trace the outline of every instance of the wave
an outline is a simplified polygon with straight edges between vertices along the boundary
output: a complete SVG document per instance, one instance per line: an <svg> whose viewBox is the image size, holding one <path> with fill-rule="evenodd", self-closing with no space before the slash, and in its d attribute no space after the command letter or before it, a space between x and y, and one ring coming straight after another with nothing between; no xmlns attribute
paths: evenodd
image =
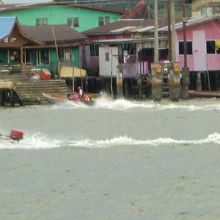
<svg viewBox="0 0 220 220"><path fill-rule="evenodd" d="M170 101L165 99L160 102L155 102L151 100L137 101L133 100L119 99L112 99L109 95L103 94L101 94L99 98L97 98L94 106L88 106L85 104L81 103L77 103L77 104L70 101L66 101L55 105L54 104L52 108L57 109L73 109L71 108L78 109L105 109L121 111L125 110L140 109L145 109L157 111L172 110L176 110L176 109L180 110L189 111L220 111L220 102L217 101L217 99L196 99L184 101L181 101L174 103Z"/></svg>
<svg viewBox="0 0 220 220"><path fill-rule="evenodd" d="M75 140L56 140L48 138L45 136L39 133L37 134L31 135L18 142L16 141L0 139L0 150L7 149L48 149L60 148L64 147L71 148L87 148L91 149L102 148L121 147L144 146L189 146L193 145L212 144L220 145L220 133L213 133L202 139L188 140L180 139L180 140L168 137L162 138L164 137L153 139L149 139L141 140L125 136L115 137L110 139L96 140L87 139Z"/></svg>

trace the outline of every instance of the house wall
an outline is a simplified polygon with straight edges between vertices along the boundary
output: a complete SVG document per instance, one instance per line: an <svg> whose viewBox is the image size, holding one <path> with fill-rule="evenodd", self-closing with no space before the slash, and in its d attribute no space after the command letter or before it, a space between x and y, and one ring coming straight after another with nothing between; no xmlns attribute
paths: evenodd
<svg viewBox="0 0 220 220"><path fill-rule="evenodd" d="M207 54L206 49L206 41L213 41L219 39L220 39L220 21L213 20L213 21L202 24L196 25L198 26L187 27L186 32L186 37L187 41L192 41L192 55L187 55L188 66L191 72L192 71L197 71L196 64L196 56L200 56L200 61L202 65L207 67L206 68L200 71L211 71L220 70L220 54ZM181 65L183 66L184 62L184 55L179 55L179 44L177 47L177 51L178 59ZM182 30L178 30L180 31L177 31L177 36L178 42L183 40L183 35ZM193 38L193 36L196 36L195 33L200 33L204 33L204 40L198 37L199 38ZM203 51L205 50L205 56L203 56L203 55L199 53ZM198 46L198 42L200 43Z"/></svg>
<svg viewBox="0 0 220 220"><path fill-rule="evenodd" d="M78 47L74 47L73 49L72 47L72 51L73 57L72 55L73 59L73 62L75 67L80 67L80 63L79 58L80 60L79 52L79 48Z"/></svg>
<svg viewBox="0 0 220 220"><path fill-rule="evenodd" d="M34 26L36 25L36 19L39 18L48 18L48 24L50 25L63 24L67 24L67 18L70 17L79 17L79 27L73 28L78 31L82 31L93 28L98 26L98 18L101 16L108 16L110 17L110 21L113 22L119 20L121 16L120 14L111 12L107 12L96 10L92 10L81 8L58 5L57 5L52 6L36 7L32 8L24 9L5 12L0 12L0 16L17 16L18 19L21 25Z"/></svg>
<svg viewBox="0 0 220 220"><path fill-rule="evenodd" d="M117 76L118 70L118 47L100 47L99 50L99 56L100 72L100 76L108 77L115 76L113 77ZM108 54L108 60L106 60L106 54Z"/></svg>
<svg viewBox="0 0 220 220"><path fill-rule="evenodd" d="M3 48L0 48L0 59L2 63L3 64L7 64L8 59L7 58L7 49Z"/></svg>

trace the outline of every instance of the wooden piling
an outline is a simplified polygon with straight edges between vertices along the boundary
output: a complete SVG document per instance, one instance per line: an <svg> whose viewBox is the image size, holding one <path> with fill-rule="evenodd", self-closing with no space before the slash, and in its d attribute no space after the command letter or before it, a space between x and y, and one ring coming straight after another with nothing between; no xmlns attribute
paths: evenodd
<svg viewBox="0 0 220 220"><path fill-rule="evenodd" d="M119 98L123 97L123 80L122 75L120 72L117 76L116 80L117 94L117 98Z"/></svg>

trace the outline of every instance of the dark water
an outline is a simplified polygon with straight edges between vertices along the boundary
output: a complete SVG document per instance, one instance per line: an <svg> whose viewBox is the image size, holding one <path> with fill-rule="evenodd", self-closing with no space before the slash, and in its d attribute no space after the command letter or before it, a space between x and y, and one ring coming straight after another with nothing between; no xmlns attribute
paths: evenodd
<svg viewBox="0 0 220 220"><path fill-rule="evenodd" d="M151 102L132 102L123 100L109 101L104 98L99 100L95 107L77 106L67 102L62 105L46 106L38 106L12 109L6 108L0 108L0 133L7 134L12 129L18 129L25 132L25 138L20 143L0 140L0 219L54 219L106 220L113 219L148 219L152 220L167 219L193 219L220 219L220 190L219 186L220 178L220 125L219 121L220 109L220 103L219 99L207 100L193 100L177 103L163 102L159 104Z"/></svg>

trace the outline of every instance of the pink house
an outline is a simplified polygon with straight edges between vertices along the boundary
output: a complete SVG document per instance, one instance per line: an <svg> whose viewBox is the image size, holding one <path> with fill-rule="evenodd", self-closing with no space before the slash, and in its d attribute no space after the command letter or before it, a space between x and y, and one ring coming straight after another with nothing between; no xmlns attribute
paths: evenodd
<svg viewBox="0 0 220 220"><path fill-rule="evenodd" d="M220 17L201 17L188 20L186 29L187 49L187 63L190 71L202 72L211 71L220 71L220 50L215 48L215 44L216 40L220 40ZM182 24L178 23L176 26L177 34L177 44L176 46L177 50L177 54L178 60L183 67L184 62L183 47L183 37Z"/></svg>

